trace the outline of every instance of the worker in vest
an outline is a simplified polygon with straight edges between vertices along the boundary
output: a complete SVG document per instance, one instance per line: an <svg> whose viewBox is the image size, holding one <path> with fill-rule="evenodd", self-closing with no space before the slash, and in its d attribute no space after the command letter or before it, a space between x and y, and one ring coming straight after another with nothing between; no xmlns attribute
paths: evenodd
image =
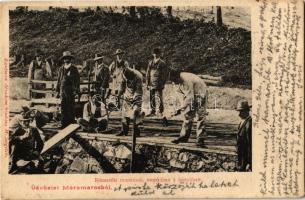
<svg viewBox="0 0 305 200"><path fill-rule="evenodd" d="M181 108L177 109L176 114L175 112L174 116L183 113L184 115L184 119L180 133L180 137L172 141L172 143L176 143L187 142L191 134L193 122L195 121L195 117L197 116L197 123L196 132L197 138L196 145L200 147L204 147L204 140L206 136L205 124L206 120L207 111L206 110L207 104L208 90L206 85L204 81L198 76L192 73L182 72L176 81L181 84L179 84L179 91L183 94L184 98Z"/></svg>
<svg viewBox="0 0 305 200"><path fill-rule="evenodd" d="M119 49L117 49L115 53L112 55L116 56L116 59L110 64L109 68L111 76L111 86L110 84L111 93L118 95L120 84L121 86L122 78L122 73L125 68L129 67L129 63L124 59L124 55L125 53L123 50ZM117 99L117 104L119 109L121 105L121 100L119 99Z"/></svg>
<svg viewBox="0 0 305 200"><path fill-rule="evenodd" d="M94 92L90 92L88 96L88 102L84 105L83 112L83 117L78 119L77 121L80 125L84 131L93 132L99 132L103 131L107 129L108 122L107 115L106 111L104 107L104 103L101 101L100 103L94 94Z"/></svg>
<svg viewBox="0 0 305 200"><path fill-rule="evenodd" d="M10 157L11 167L10 172L18 171L18 173L27 173L31 174L36 173L43 173L42 167L43 163L40 154L42 150L44 145L39 133L36 128L30 126L31 119L28 117L24 117L22 120L22 126L17 128L12 135L10 139Z"/></svg>
<svg viewBox="0 0 305 200"><path fill-rule="evenodd" d="M74 57L69 51L65 51L60 59L60 60L64 62L63 66L60 67L58 74L57 86L56 87L57 97L61 97L61 124L62 128L64 128L70 124L75 122L75 97L79 95L80 91L80 78L79 73L77 69L73 63L72 65L72 59L73 61Z"/></svg>
<svg viewBox="0 0 305 200"><path fill-rule="evenodd" d="M241 121L238 127L237 136L237 151L238 159L237 166L239 171L251 171L252 169L252 119L250 114L250 110L251 106L249 106L248 102L244 100L240 100L237 105L237 106L236 110L239 111L239 116L241 119Z"/></svg>
<svg viewBox="0 0 305 200"><path fill-rule="evenodd" d="M35 60L33 60L30 64L29 70L28 73L28 79L29 89L31 89L31 83L33 89L41 90L45 88L45 84L37 83L32 83L32 80L51 80L53 76L52 77L52 72L50 64L43 59L43 53L40 51L36 51L35 56ZM33 97L36 98L41 98L45 95L43 94L33 94Z"/></svg>
<svg viewBox="0 0 305 200"><path fill-rule="evenodd" d="M166 81L167 81L168 69L165 63L161 58L161 50L158 48L154 48L152 54L154 59L149 62L146 74L146 84L147 88L150 92L150 105L151 111L149 115L147 116L152 116L156 114L156 100L158 100L159 104L159 112L162 116L164 110L163 97L163 91Z"/></svg>
<svg viewBox="0 0 305 200"><path fill-rule="evenodd" d="M143 83L142 84L143 79L142 74L137 70L128 67L123 69L122 77L122 81L120 85L119 93L119 97L123 96L122 115L122 129L120 133L116 135L118 136L127 135L129 130L129 124L132 119L134 127L134 133L136 136L140 136L140 132L139 125L143 116L143 113L141 113L142 103L143 87L142 89Z"/></svg>
<svg viewBox="0 0 305 200"><path fill-rule="evenodd" d="M105 103L105 98L106 100L109 89L110 73L108 66L103 62L103 56L99 54L96 54L94 59L95 63L94 74L94 81L96 81L95 88L97 94L101 95L102 98L104 103Z"/></svg>

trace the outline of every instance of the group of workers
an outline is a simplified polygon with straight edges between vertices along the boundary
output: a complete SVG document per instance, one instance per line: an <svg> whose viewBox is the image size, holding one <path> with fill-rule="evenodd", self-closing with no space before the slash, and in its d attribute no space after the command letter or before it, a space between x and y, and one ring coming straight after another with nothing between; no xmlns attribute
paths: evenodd
<svg viewBox="0 0 305 200"><path fill-rule="evenodd" d="M94 58L95 66L93 71L95 84L95 91L88 94L88 102L84 105L82 118L75 119L75 97L80 95L80 76L77 68L73 63L74 57L69 51L65 51L60 59L63 64L58 70L58 74L56 90L56 97L60 98L61 114L61 125L63 129L70 124L78 122L85 131L101 132L107 130L109 117L109 111L114 108L120 108L122 115L122 129L116 136L126 136L129 132L129 125L132 121L135 136L140 136L140 130L139 126L145 114L142 112L143 90L143 76L140 71L130 67L128 62L124 57L125 51L118 49L114 52L115 60L108 66L104 62L104 55L96 54ZM184 115L184 118L179 137L171 141L176 144L184 142L188 142L191 134L193 123L197 121L196 132L196 145L199 147L204 147L207 134L205 127L207 112L208 89L203 79L194 74L186 72L180 72L175 79L175 83L179 85L179 92L184 96L184 100L180 108L176 109L170 116ZM150 117L159 114L163 115L164 110L163 95L164 86L168 78L168 68L166 62L161 59L162 52L159 48L155 48L152 52L153 59L149 61L146 73L146 86L149 91L150 101L150 113L146 116ZM252 135L251 124L250 107L247 101L242 101L238 103L237 109L240 113L240 117L243 121L239 126L237 137L238 167L240 171L247 171L251 170L251 154L252 144L251 139ZM43 61L42 55L38 53L35 60L31 63L29 71L29 83L34 79L44 77L51 77L52 73L47 63ZM32 136L31 139L40 145L33 145L38 148L37 151L41 150L41 144L40 135L31 129L27 122L30 118L24 117L21 128L16 129L14 141L18 142L25 133L31 132ZM116 106L111 102L107 101L111 96L116 98ZM35 158L37 167L39 164L39 157Z"/></svg>

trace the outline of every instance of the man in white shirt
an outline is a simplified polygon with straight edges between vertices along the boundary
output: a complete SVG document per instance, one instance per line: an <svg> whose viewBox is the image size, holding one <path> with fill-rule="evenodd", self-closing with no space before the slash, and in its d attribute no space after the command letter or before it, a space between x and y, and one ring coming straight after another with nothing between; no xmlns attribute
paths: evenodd
<svg viewBox="0 0 305 200"><path fill-rule="evenodd" d="M192 129L192 125L197 115L197 123L196 132L197 138L196 145L200 147L204 147L204 140L206 136L205 124L207 113L206 109L207 107L208 89L204 81L198 76L192 73L182 72L178 78L177 82L180 82L179 90L184 96L184 100L182 106L178 109L174 115L178 115L182 113L184 114L184 119L180 133L180 137L171 142L177 144L181 142L187 142L191 134Z"/></svg>
<svg viewBox="0 0 305 200"><path fill-rule="evenodd" d="M94 97L94 92L90 92L88 96L88 102L84 105L83 112L83 118L78 118L77 123L81 125L81 126L84 131L93 132L100 132L106 130L107 128L108 122L106 109L105 111L103 102L99 102L95 95Z"/></svg>

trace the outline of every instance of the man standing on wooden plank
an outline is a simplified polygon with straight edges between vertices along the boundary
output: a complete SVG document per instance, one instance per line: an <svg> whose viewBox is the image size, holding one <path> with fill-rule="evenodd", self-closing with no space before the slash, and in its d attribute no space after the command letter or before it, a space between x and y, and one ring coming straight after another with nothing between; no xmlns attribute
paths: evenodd
<svg viewBox="0 0 305 200"><path fill-rule="evenodd" d="M143 91L142 87L143 85L142 81L143 79L142 74L138 71L134 69L127 67L128 68L124 68L122 75L122 81L120 85L119 96L120 98L123 94L124 95L123 99L122 114L122 129L120 133L116 135L119 136L127 135L129 130L129 125L131 118L133 121L134 129L134 133L136 136L140 136L140 130L138 126L141 122L141 115L142 99Z"/></svg>
<svg viewBox="0 0 305 200"><path fill-rule="evenodd" d="M237 151L238 159L237 166L239 171L251 171L252 169L252 119L250 113L249 115L251 106L249 106L248 102L244 100L242 100L238 102L236 110L239 111L239 117L240 117L242 121L240 123L238 127L237 138Z"/></svg>
<svg viewBox="0 0 305 200"><path fill-rule="evenodd" d="M75 122L75 96L80 94L80 78L79 73L76 67L71 63L74 58L74 56L72 56L71 52L67 51L65 51L60 59L64 62L63 66L59 68L57 84L56 88L57 96L61 98L61 116L62 114L61 124L62 128L64 128L70 124Z"/></svg>
<svg viewBox="0 0 305 200"><path fill-rule="evenodd" d="M35 80L48 80L52 79L52 72L51 67L49 63L43 59L43 53L40 51L36 51L35 56L35 60L32 61L29 68L28 74L28 78L29 90L32 88L30 87L32 83L31 81L34 79ZM45 85L40 83L33 83L33 89L35 89L40 90L45 88ZM41 98L45 95L43 94L36 94L32 96L36 98Z"/></svg>
<svg viewBox="0 0 305 200"><path fill-rule="evenodd" d="M100 132L106 130L108 122L106 110L102 108L103 104L103 102L99 102L97 98L94 96L94 92L90 92L88 96L88 102L84 105L83 112L83 118L79 118L77 121L84 131L93 132Z"/></svg>
<svg viewBox="0 0 305 200"><path fill-rule="evenodd" d="M180 82L179 86L179 90L184 96L184 100L182 106L178 109L174 115L178 115L183 112L185 118L183 122L180 134L180 137L171 142L177 144L183 142L187 142L191 134L193 122L197 115L197 125L196 132L197 138L196 145L200 147L204 147L204 140L206 136L205 124L206 120L207 111L206 110L207 106L208 90L206 85L204 81L198 76L192 73L182 72L178 78L177 82Z"/></svg>
<svg viewBox="0 0 305 200"><path fill-rule="evenodd" d="M122 78L122 73L125 68L129 67L129 63L124 59L124 55L125 53L123 50L119 49L117 49L115 53L112 55L116 56L116 59L110 64L109 68L111 76L111 83L110 88L113 94L118 95L120 84L121 86ZM121 106L121 100L119 99L117 99L117 104L119 109Z"/></svg>
<svg viewBox="0 0 305 200"><path fill-rule="evenodd" d="M168 69L165 63L161 58L161 50L158 48L154 48L152 54L154 59L149 62L146 74L146 84L147 88L150 92L150 103L151 111L149 115L147 116L152 116L156 114L156 100L158 100L159 104L159 112L162 116L164 110L163 97L163 91L166 81L167 81Z"/></svg>
<svg viewBox="0 0 305 200"><path fill-rule="evenodd" d="M95 88L97 94L101 95L102 98L104 103L105 103L105 98L106 100L109 89L110 73L109 69L107 65L103 63L103 59L104 57L102 55L96 54L94 59L95 63L94 76L94 81L96 81Z"/></svg>

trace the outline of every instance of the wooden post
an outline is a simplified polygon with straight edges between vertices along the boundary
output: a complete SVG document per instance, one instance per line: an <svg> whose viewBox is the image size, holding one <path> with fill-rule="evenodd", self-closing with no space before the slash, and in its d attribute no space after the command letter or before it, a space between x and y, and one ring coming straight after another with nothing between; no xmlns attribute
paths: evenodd
<svg viewBox="0 0 305 200"><path fill-rule="evenodd" d="M216 23L218 26L222 26L223 24L222 18L222 14L221 7L220 6L216 6Z"/></svg>
<svg viewBox="0 0 305 200"><path fill-rule="evenodd" d="M130 173L133 173L134 172L135 158L135 152L136 140L136 136L135 129L136 121L137 120L133 119L133 125L132 140L132 149L131 156L130 169Z"/></svg>

